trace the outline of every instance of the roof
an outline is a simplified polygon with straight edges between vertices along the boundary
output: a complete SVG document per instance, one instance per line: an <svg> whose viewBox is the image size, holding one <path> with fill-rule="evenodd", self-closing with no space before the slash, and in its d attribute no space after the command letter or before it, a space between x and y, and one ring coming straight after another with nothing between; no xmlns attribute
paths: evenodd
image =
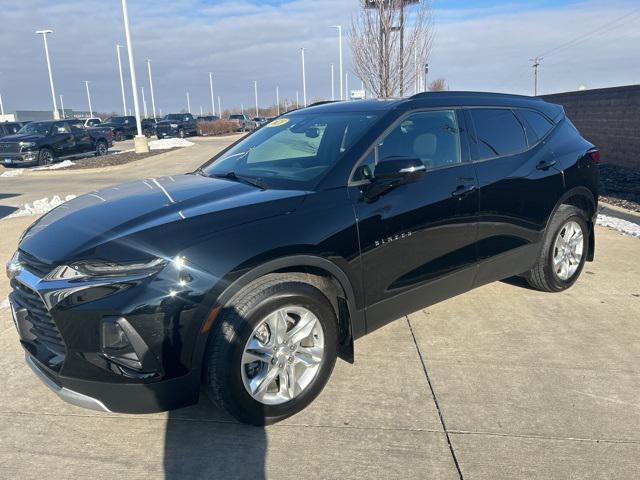
<svg viewBox="0 0 640 480"><path fill-rule="evenodd" d="M389 111L397 108L430 107L492 106L527 107L542 111L554 119L562 107L545 102L542 98L519 95L487 92L446 91L448 92L426 92L400 99L378 99L343 102L322 102L318 104L309 106L306 110L312 109L324 112L355 112L378 111Z"/></svg>

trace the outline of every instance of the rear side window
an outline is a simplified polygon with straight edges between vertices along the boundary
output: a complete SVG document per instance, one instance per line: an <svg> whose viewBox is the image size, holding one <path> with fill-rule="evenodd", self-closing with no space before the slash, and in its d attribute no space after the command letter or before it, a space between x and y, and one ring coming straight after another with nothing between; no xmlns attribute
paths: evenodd
<svg viewBox="0 0 640 480"><path fill-rule="evenodd" d="M518 114L524 119L526 123L525 127L527 130L527 136L529 140L529 144L535 144L549 132L553 128L553 124L542 115L540 113L530 110L518 110Z"/></svg>
<svg viewBox="0 0 640 480"><path fill-rule="evenodd" d="M527 144L523 127L512 111L508 109L471 109L469 111L475 127L477 142L478 160L518 153L526 150Z"/></svg>

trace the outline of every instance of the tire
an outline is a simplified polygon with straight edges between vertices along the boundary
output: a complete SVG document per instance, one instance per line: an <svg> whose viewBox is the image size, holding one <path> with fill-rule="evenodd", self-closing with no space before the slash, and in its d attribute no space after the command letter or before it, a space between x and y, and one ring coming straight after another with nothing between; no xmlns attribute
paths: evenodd
<svg viewBox="0 0 640 480"><path fill-rule="evenodd" d="M206 351L204 365L206 391L211 400L241 422L256 425L271 424L295 414L311 403L323 389L333 370L337 354L337 320L332 305L324 294L315 286L294 275L269 274L251 283L235 295L215 320L215 326ZM249 340L256 341L256 331L276 312L288 311L294 309L310 312L314 322L314 331L302 342L315 341L321 336L324 350L319 357L304 357L303 345L294 353L289 353L286 334L280 347L272 347L271 329L266 329L270 339L262 348L273 355L266 360L247 365L244 356ZM258 374L274 369L282 372L267 384L275 393L265 392L262 402L249 392L250 367L258 370L253 379L259 379ZM287 390L288 380L284 379L291 364L292 370L307 375L307 370L298 356L315 360L307 378L299 378L300 382L294 382L293 395ZM294 327L301 324L303 315L297 320L287 315L283 317L294 322L286 333L294 332Z"/></svg>
<svg viewBox="0 0 640 480"><path fill-rule="evenodd" d="M589 242L589 229L587 223L587 217L584 211L571 205L561 205L554 215L546 231L542 249L538 261L530 271L524 275L531 288L546 292L559 292L567 289L575 283L581 274L588 254ZM564 235L570 235L578 241L572 243L581 253L577 262L574 254L568 256L573 260L569 269L562 271L562 265L567 265L562 262L556 263L553 256L557 259L563 256L562 247L558 248L557 240L562 244ZM579 238L580 233L582 237L580 246ZM579 233L575 232L577 226Z"/></svg>
<svg viewBox="0 0 640 480"><path fill-rule="evenodd" d="M38 156L38 158L37 162L39 166L45 166L50 165L55 162L55 158L53 152L48 148L43 148L39 151Z"/></svg>
<svg viewBox="0 0 640 480"><path fill-rule="evenodd" d="M104 140L100 140L96 143L96 147L95 156L102 156L107 155L108 151L108 144Z"/></svg>
<svg viewBox="0 0 640 480"><path fill-rule="evenodd" d="M114 136L114 140L118 142L120 142L124 140L124 136L123 136L122 132L118 131L116 131Z"/></svg>

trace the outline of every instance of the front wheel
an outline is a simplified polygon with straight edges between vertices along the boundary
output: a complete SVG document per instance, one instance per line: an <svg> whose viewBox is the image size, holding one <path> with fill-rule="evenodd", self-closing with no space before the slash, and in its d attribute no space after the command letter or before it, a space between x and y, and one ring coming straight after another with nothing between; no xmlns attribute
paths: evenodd
<svg viewBox="0 0 640 480"><path fill-rule="evenodd" d="M124 139L123 133L119 131L116 131L115 134L114 140L118 142L123 141Z"/></svg>
<svg viewBox="0 0 640 480"><path fill-rule="evenodd" d="M240 421L255 425L263 425L273 423L297 413L313 401L326 384L334 367L337 354L337 322L333 307L325 295L316 287L295 278L282 275L267 275L241 290L222 311L215 321L217 328L207 348L205 364L207 391L211 399Z"/></svg>
<svg viewBox="0 0 640 480"><path fill-rule="evenodd" d="M584 212L578 208L570 205L561 205L556 212L548 227L541 253L536 265L525 275L529 284L534 288L542 291L555 292L563 291L573 285L581 274L587 256L589 243L589 230Z"/></svg>
<svg viewBox="0 0 640 480"><path fill-rule="evenodd" d="M39 151L38 156L38 165L42 166L46 166L52 164L54 161L54 157L53 153L50 149L46 148L44 148Z"/></svg>

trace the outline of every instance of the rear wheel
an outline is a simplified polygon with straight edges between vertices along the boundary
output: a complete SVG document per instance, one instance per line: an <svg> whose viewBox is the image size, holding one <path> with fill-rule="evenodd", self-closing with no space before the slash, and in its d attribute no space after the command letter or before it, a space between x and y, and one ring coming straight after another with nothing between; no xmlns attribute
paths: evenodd
<svg viewBox="0 0 640 480"><path fill-rule="evenodd" d="M102 140L101 140L97 142L95 155L98 156L103 156L107 154L108 152L108 146L106 142Z"/></svg>
<svg viewBox="0 0 640 480"><path fill-rule="evenodd" d="M270 424L288 417L305 408L322 390L329 378L336 360L337 322L333 308L324 294L314 286L297 279L280 275L267 275L246 287L236 295L215 320L216 327L207 349L205 364L207 391L211 399L240 421L256 425Z"/></svg>
<svg viewBox="0 0 640 480"><path fill-rule="evenodd" d="M589 242L589 231L585 214L581 209L570 205L560 205L549 225L545 238L543 248L537 263L526 275L527 281L532 287L542 291L553 292L558 292L566 289L573 285L580 275L587 257Z"/></svg>
<svg viewBox="0 0 640 480"><path fill-rule="evenodd" d="M52 164L54 161L54 157L53 153L50 149L46 148L44 148L39 151L38 156L38 165L42 166L46 166Z"/></svg>

